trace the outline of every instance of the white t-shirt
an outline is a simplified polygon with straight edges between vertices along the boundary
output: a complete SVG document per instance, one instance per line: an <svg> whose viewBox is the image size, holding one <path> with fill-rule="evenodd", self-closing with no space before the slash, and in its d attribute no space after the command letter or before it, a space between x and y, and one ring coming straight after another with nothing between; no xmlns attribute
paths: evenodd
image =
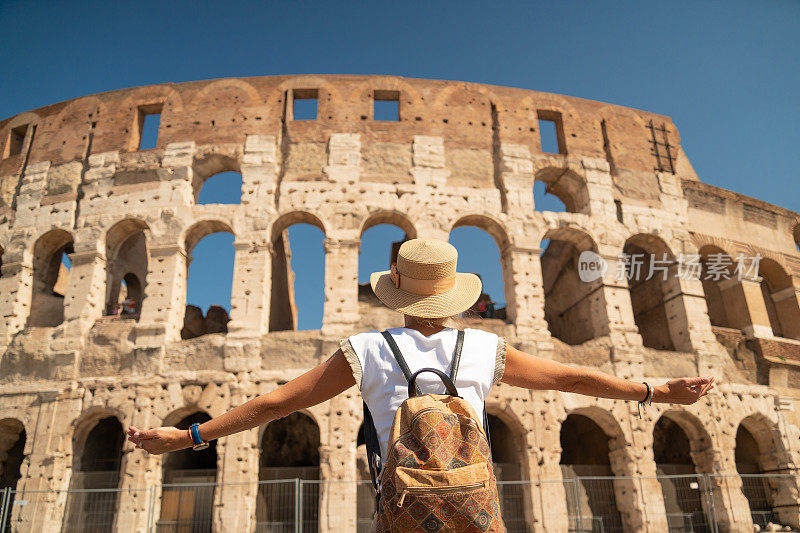
<svg viewBox="0 0 800 533"><path fill-rule="evenodd" d="M381 457L386 460L389 436L394 417L402 402L408 398L408 383L381 332L371 331L352 336L341 342L341 347L351 367L357 384L372 416L381 446ZM479 422L483 421L484 402L493 384L499 381L504 373L506 340L494 334L476 329L465 329L465 338L455 384L460 396L470 403L479 417ZM394 339L412 374L422 368L431 367L449 373L457 337L457 329L446 328L427 337L417 330L402 327L388 330ZM417 379L417 385L421 393L445 393L445 388L439 377L432 373L422 373Z"/></svg>

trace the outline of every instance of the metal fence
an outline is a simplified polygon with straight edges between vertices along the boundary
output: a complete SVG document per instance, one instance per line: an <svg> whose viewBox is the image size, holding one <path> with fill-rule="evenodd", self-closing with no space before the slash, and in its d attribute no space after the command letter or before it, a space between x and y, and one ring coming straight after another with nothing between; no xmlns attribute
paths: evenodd
<svg viewBox="0 0 800 533"><path fill-rule="evenodd" d="M175 483L139 490L115 489L74 489L58 491L20 491L0 488L0 532L96 532L141 531L163 533L184 533L249 530L259 533L305 533L336 530L336 524L349 524L337 530L369 533L375 505L375 493L369 481L324 481L293 479L234 484L196 483ZM561 517L568 532L622 532L632 530L687 532L753 531L754 524L764 531L772 524L789 531L800 531L800 476L792 474L749 474L733 475L684 474L635 477L580 476L549 481L502 481L497 483L507 533L531 532L532 514L567 513ZM628 511L635 494L640 505L648 505L646 519L620 513L622 499ZM227 505L239 523L229 522L217 515ZM661 499L659 505L641 503L652 500L656 493ZM562 506L554 505L554 498L561 498Z"/></svg>

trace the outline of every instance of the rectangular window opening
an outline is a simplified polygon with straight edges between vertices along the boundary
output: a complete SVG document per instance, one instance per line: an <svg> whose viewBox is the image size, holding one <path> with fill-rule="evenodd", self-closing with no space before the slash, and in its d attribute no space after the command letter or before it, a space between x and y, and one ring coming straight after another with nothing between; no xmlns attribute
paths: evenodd
<svg viewBox="0 0 800 533"><path fill-rule="evenodd" d="M542 153L566 154L565 140L561 116L561 113L552 111L542 111L537 111L539 125L541 148Z"/></svg>
<svg viewBox="0 0 800 533"><path fill-rule="evenodd" d="M400 91L380 90L375 90L373 102L373 119L377 121L400 121L399 109Z"/></svg>
<svg viewBox="0 0 800 533"><path fill-rule="evenodd" d="M21 154L26 136L27 135L28 123L11 129L7 143L5 158Z"/></svg>
<svg viewBox="0 0 800 533"><path fill-rule="evenodd" d="M318 89L296 89L292 91L292 98L293 102L292 109L292 120L316 120L318 112Z"/></svg>
<svg viewBox="0 0 800 533"><path fill-rule="evenodd" d="M138 113L139 139L138 150L147 150L156 148L157 144L162 108L162 104L155 104L151 105L138 107Z"/></svg>

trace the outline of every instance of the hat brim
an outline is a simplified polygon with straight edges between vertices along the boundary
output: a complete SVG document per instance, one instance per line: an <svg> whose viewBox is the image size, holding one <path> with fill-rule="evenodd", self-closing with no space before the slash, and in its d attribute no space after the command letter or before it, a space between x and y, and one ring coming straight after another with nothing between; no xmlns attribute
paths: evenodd
<svg viewBox="0 0 800 533"><path fill-rule="evenodd" d="M383 304L394 310L404 314L424 318L441 318L455 316L470 308L478 299L482 290L481 280L476 275L467 273L455 273L455 286L445 293L430 295L420 295L397 288L391 279L390 271L380 271L370 274L370 284L375 294Z"/></svg>

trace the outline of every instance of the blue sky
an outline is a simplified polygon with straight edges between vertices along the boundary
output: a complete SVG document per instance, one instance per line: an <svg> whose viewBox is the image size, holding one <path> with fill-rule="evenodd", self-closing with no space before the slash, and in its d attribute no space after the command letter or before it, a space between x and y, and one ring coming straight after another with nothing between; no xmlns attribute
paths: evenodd
<svg viewBox="0 0 800 533"><path fill-rule="evenodd" d="M604 1L518 2L341 2L136 2L123 7L117 2L0 1L0 35L4 36L3 73L0 79L0 118L79 96L131 86L222 77L312 73L381 74L471 81L560 93L638 108L671 116L680 131L683 146L701 180L800 212L800 195L796 192L800 162L800 3L795 0L627 2ZM210 248L205 239L195 252L191 272L189 299L205 307L210 303L229 304L230 283L220 279L228 264L216 262L229 242L221 236L209 238L220 243ZM494 299L503 300L498 264L491 265L481 252L472 264L468 253L476 249L468 230L460 230L452 237L462 255L463 270L481 272ZM297 271L302 327L317 327L321 310L321 276L312 272ZM295 227L295 259L321 257L321 238L306 228ZM364 238L381 242L364 251L367 256L382 254L391 235L378 228ZM215 293L195 289L211 280Z"/></svg>

